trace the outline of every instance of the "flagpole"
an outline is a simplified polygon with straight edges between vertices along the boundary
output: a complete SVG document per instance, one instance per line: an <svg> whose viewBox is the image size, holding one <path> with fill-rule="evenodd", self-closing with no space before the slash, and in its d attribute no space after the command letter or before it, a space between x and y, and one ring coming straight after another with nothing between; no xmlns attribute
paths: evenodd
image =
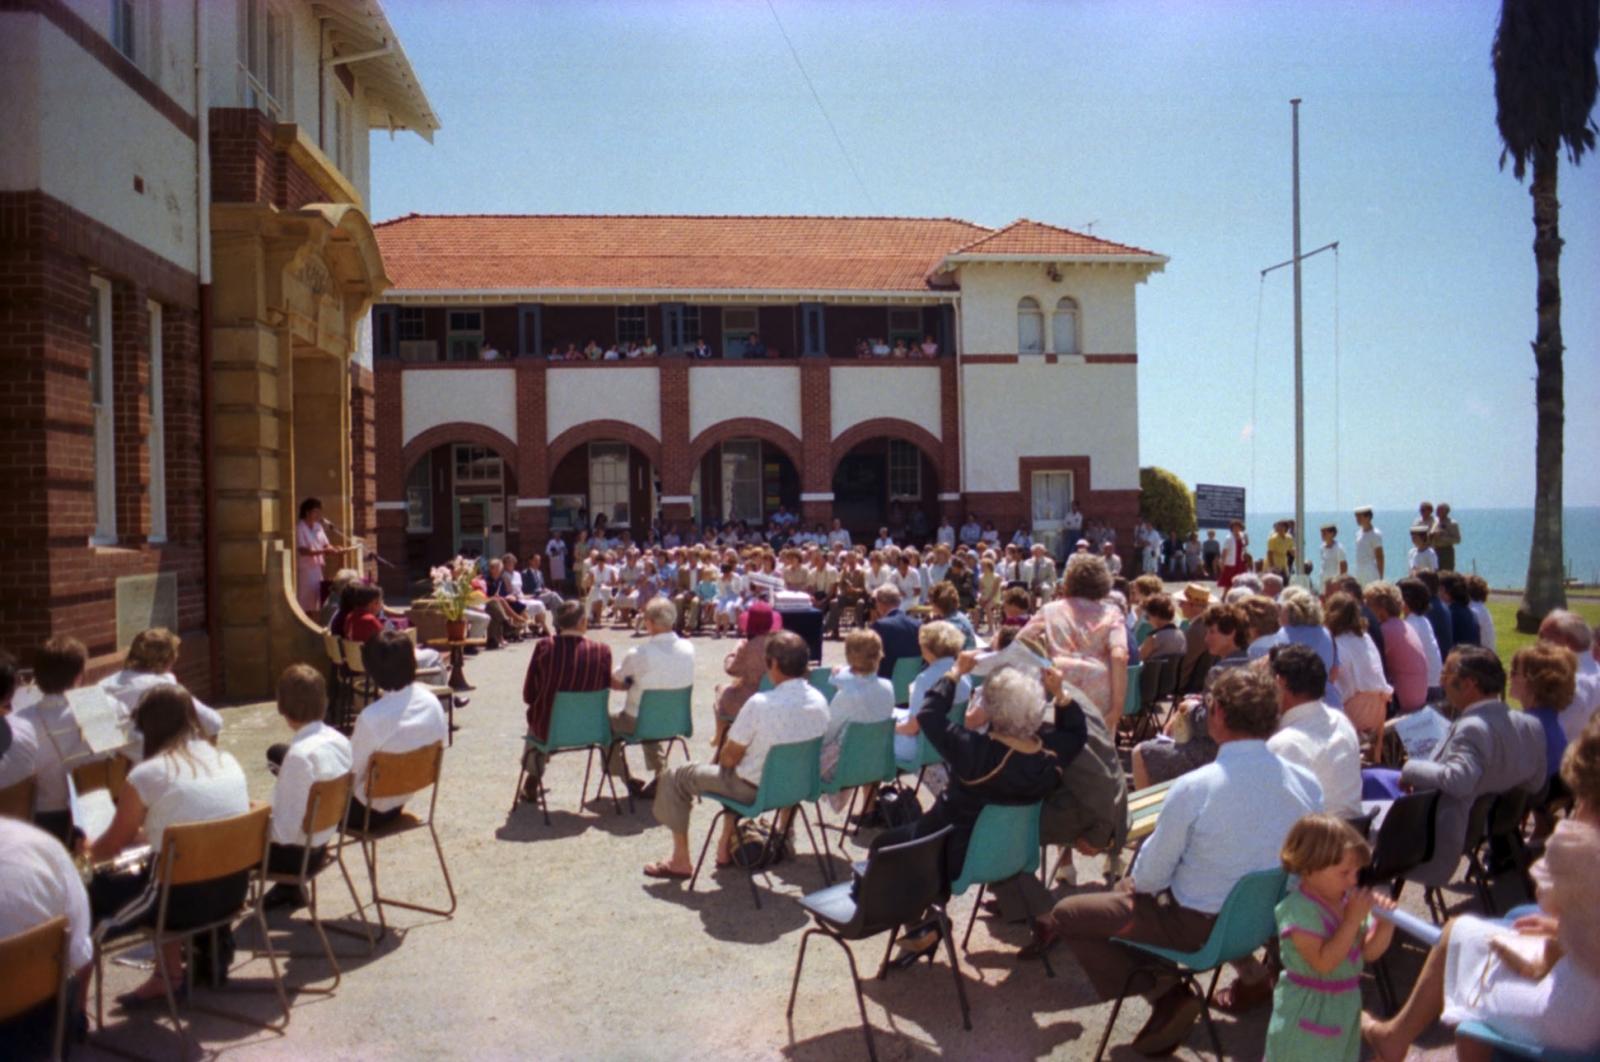
<svg viewBox="0 0 1600 1062"><path fill-rule="evenodd" d="M1299 137L1299 122L1298 109L1302 99L1296 98L1290 100L1292 111L1292 146L1293 290L1295 439L1295 481L1294 570L1291 574L1291 581L1298 585L1305 561L1305 498L1302 291L1302 278Z"/></svg>

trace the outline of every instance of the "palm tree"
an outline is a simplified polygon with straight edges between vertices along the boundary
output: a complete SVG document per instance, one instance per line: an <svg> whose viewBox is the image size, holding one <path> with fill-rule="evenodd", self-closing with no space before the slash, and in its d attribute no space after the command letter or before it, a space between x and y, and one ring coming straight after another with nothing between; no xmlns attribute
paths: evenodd
<svg viewBox="0 0 1600 1062"><path fill-rule="evenodd" d="M1500 20L1492 48L1497 124L1503 144L1501 167L1509 156L1519 182L1531 164L1536 276L1536 333L1533 348L1536 364L1536 487L1532 543L1525 589L1517 614L1518 630L1531 633L1550 610L1565 607L1562 524L1564 402L1559 267L1561 247L1557 177L1562 147L1574 166L1596 143L1596 128L1590 117L1597 95L1596 49L1600 44L1600 0L1503 0Z"/></svg>

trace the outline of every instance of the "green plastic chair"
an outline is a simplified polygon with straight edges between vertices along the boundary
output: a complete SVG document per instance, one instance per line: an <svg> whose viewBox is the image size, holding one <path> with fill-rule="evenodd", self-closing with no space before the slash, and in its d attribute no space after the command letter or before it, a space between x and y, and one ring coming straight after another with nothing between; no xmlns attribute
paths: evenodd
<svg viewBox="0 0 1600 1062"><path fill-rule="evenodd" d="M530 734L524 737L525 747L535 749L551 758L559 752L582 750L589 751L583 787L580 793L580 812L586 795L595 754L600 753L604 769L604 758L613 741L608 709L609 689L589 692L558 692L554 698L548 736L542 741ZM513 813L521 796L527 772L524 755L512 806ZM545 788L541 783L539 801L546 826L551 822ZM621 808L612 777L603 771L603 785L609 782L615 810L620 816ZM597 786L596 797L602 791Z"/></svg>
<svg viewBox="0 0 1600 1062"><path fill-rule="evenodd" d="M1127 671L1127 688L1125 693L1123 714L1119 722L1119 731L1115 738L1126 734L1131 741L1143 740L1154 727L1153 704L1144 697L1143 685L1147 681L1153 682L1159 672L1159 668L1152 669L1147 680L1145 665L1140 663L1129 664Z"/></svg>
<svg viewBox="0 0 1600 1062"><path fill-rule="evenodd" d="M850 722L844 727L840 740L840 754L831 780L823 780L821 788L821 795L832 795L854 788L841 828L841 836L847 828L858 798L866 786L892 781L898 772L893 754L894 720L890 718L874 723ZM818 798L815 805L825 858L830 856L826 833L828 826Z"/></svg>
<svg viewBox="0 0 1600 1062"><path fill-rule="evenodd" d="M1210 1014L1210 999L1225 964L1245 958L1267 943L1276 932L1275 907L1285 892L1287 876L1283 869L1276 868L1249 873L1235 883L1224 903L1206 943L1196 952L1183 952L1126 939L1112 937L1115 942L1155 957L1171 968L1201 998L1203 1019L1219 1061L1223 1056L1223 1048ZM1102 1057L1122 1004L1136 976L1149 972L1148 968L1136 968L1130 972L1116 1001L1095 1056L1096 1062ZM1209 971L1213 973L1210 988L1201 992L1197 976Z"/></svg>
<svg viewBox="0 0 1600 1062"><path fill-rule="evenodd" d="M924 666L923 658L918 657L904 657L897 660L894 666L891 678L894 692L895 704L902 707L908 704L911 685Z"/></svg>
<svg viewBox="0 0 1600 1062"><path fill-rule="evenodd" d="M1127 687L1125 695L1123 712L1125 717L1130 717L1138 714L1142 705L1141 690L1141 676L1143 669L1143 663L1131 663L1127 669Z"/></svg>
<svg viewBox="0 0 1600 1062"><path fill-rule="evenodd" d="M980 886L961 948L966 951L987 886L1037 869L1040 861L1040 823L1042 803L1024 805L989 804L983 807L973 828L960 874L951 887L952 896L964 894L973 884ZM1047 973L1054 978L1054 972L1047 955L1042 955ZM1027 910L1025 890L1022 894L1025 911L1031 925L1032 911Z"/></svg>
<svg viewBox="0 0 1600 1062"><path fill-rule="evenodd" d="M615 736L615 745L638 746L648 742L663 741L668 743L668 754L672 742L676 741L682 746L686 760L692 758L686 739L693 737L692 708L693 687L674 689L656 689L642 691L634 734ZM630 812L635 810L633 795L630 788L629 797Z"/></svg>
<svg viewBox="0 0 1600 1062"><path fill-rule="evenodd" d="M723 815L732 816L735 821L746 818L754 819L769 812L774 812L773 829L768 832L766 847L760 862L765 863L770 856L777 836L776 823L782 810L793 807L801 817L825 880L829 880L829 871L811 828L803 803L817 801L821 793L820 761L822 737L807 741L775 745L770 748L765 759L755 800L747 804L719 794L704 794L722 806L713 819L688 886L693 890L707 851ZM762 906L751 868L750 887L757 909Z"/></svg>
<svg viewBox="0 0 1600 1062"><path fill-rule="evenodd" d="M827 700L831 702L837 691L831 681L832 669L827 667L816 667L811 670L808 680L810 684L820 692Z"/></svg>

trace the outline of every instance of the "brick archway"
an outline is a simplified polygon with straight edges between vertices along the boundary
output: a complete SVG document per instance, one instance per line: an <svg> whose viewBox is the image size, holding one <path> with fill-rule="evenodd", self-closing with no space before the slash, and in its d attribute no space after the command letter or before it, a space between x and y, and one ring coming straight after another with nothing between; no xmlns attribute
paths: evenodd
<svg viewBox="0 0 1600 1062"><path fill-rule="evenodd" d="M944 456L944 449L938 438L926 429L912 422L897 418L874 418L854 425L832 441L830 452L830 483L840 463L857 445L874 438L886 437L912 443L918 447L932 466L942 486L946 482Z"/></svg>
<svg viewBox="0 0 1600 1062"><path fill-rule="evenodd" d="M803 476L803 447L801 441L790 432L773 422L759 418L742 417L721 421L703 430L690 442L688 469L693 470L712 446L737 438L755 438L775 446L787 456L797 472Z"/></svg>
<svg viewBox="0 0 1600 1062"><path fill-rule="evenodd" d="M516 444L503 434L484 425L464 422L453 422L432 427L419 434L403 447L401 456L402 483L418 460L438 446L449 444L466 444L484 446L493 449L503 461L505 467L517 484L521 484L517 462L518 452Z"/></svg>
<svg viewBox="0 0 1600 1062"><path fill-rule="evenodd" d="M552 474L563 459L578 446L597 441L623 441L639 450L658 471L661 465L662 449L659 440L635 425L615 420L604 419L584 422L564 431L548 444L546 466Z"/></svg>

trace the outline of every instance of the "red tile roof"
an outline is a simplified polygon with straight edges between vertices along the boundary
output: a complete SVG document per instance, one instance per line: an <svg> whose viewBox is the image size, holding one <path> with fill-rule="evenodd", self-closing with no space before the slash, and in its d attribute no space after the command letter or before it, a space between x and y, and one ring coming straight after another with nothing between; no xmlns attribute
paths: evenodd
<svg viewBox="0 0 1600 1062"><path fill-rule="evenodd" d="M966 221L944 218L727 216L420 215L411 214L375 226L386 269L397 290L497 290L520 291L603 289L679 290L882 291L924 290L939 286L931 272L947 255L962 249L987 253L987 241L1010 235L1020 224L1075 241L1071 255L1141 253L1136 249L1025 221L998 231Z"/></svg>
<svg viewBox="0 0 1600 1062"><path fill-rule="evenodd" d="M1027 255L1077 257L1089 255L1139 255L1154 256L1154 252L1022 218L981 237L951 253L974 256L989 255Z"/></svg>
<svg viewBox="0 0 1600 1062"><path fill-rule="evenodd" d="M990 231L982 226L951 219L805 217L654 216L452 216L410 215L375 226L386 269L396 288L406 290L473 289L818 290L917 290L929 287L928 274L948 251Z"/></svg>

